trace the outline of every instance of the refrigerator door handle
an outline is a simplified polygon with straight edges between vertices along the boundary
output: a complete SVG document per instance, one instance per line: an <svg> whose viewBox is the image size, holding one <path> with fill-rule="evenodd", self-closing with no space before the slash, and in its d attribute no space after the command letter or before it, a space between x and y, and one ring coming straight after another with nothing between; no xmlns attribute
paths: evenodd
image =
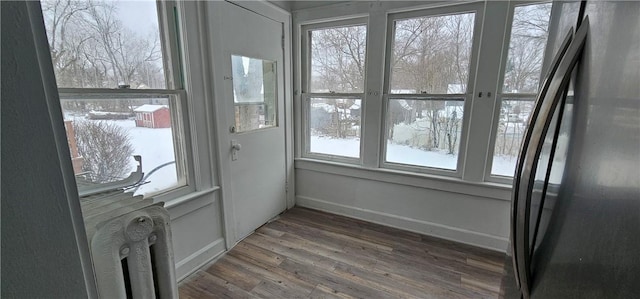
<svg viewBox="0 0 640 299"><path fill-rule="evenodd" d="M517 220L517 211L522 199L518 196L522 173L522 165L524 165L525 156L528 151L529 144L532 136L533 124L536 123L543 99L548 92L552 77L555 75L561 60L564 56L573 38L573 28L570 28L558 51L551 62L550 67L544 79L539 93L536 99L533 110L528 121L529 125L526 130L521 146L513 183L513 187L511 211L511 244L510 242L514 271L517 285L520 289L520 279L518 275L519 271L517 256L519 256L517 247L515 242L516 238Z"/></svg>
<svg viewBox="0 0 640 299"><path fill-rule="evenodd" d="M542 97L542 101L536 104L539 108L535 123L530 123L531 133L528 141L519 158L523 163L518 166L518 180L514 182L514 187L517 183L517 194L514 188L514 200L517 200L514 238L515 247L514 258L517 269L516 274L520 283L520 289L525 299L530 298L531 276L531 256L529 242L530 207L536 171L545 137L548 131L555 110L569 84L572 72L580 58L587 36L589 25L588 17L586 17L577 31L565 54L561 59L557 69L551 78L547 92Z"/></svg>

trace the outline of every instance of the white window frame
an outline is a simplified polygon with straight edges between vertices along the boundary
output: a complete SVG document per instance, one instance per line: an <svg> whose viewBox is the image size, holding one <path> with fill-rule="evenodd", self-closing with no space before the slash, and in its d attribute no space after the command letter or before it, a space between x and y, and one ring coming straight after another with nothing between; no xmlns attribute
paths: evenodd
<svg viewBox="0 0 640 299"><path fill-rule="evenodd" d="M459 5L451 5L412 11L395 13L388 16L387 27L387 32L383 94L383 117L382 124L380 166L383 168L436 175L461 178L463 173L463 166L467 145L467 136L472 102L478 61L478 53L480 45L484 12L484 7L482 3L468 3ZM395 21L415 18L445 16L464 13L474 13L474 22L473 35L467 86L465 93L461 94L391 94L391 66L391 62L395 37ZM423 100L429 101L429 98L446 99L444 98L464 99L461 132L456 170L452 170L423 166L396 163L386 161L388 132L388 124L387 119L390 101L394 99Z"/></svg>
<svg viewBox="0 0 640 299"><path fill-rule="evenodd" d="M364 111L366 106L365 97L365 90L367 90L367 81L366 74L363 78L363 91L360 93L314 93L310 91L311 63L311 42L310 35L310 31L353 26L364 25L367 29L365 39L368 42L369 28L369 21L367 17L352 17L334 21L326 21L307 24L303 24L300 31L301 49L301 94L300 98L302 103L302 126L303 130L302 137L302 156L305 158L310 158L352 164L362 164L364 154L363 143L365 115ZM345 99L358 99L361 101L360 110L360 119L359 158L311 152L310 119L310 104L312 98ZM365 74L368 63L367 58L368 54L365 54ZM365 53L369 51L367 42L365 46Z"/></svg>
<svg viewBox="0 0 640 299"><path fill-rule="evenodd" d="M500 111L502 103L505 98L512 101L533 102L537 98L537 93L505 93L503 91L509 48L511 40L511 34L514 16L516 7L548 3L552 3L552 0L541 1L538 0L534 1L509 1L508 14L502 47L503 54L501 58L497 84L496 98L493 122L490 138L490 145L487 152L487 164L485 170L485 181L506 184L512 184L513 180L513 176L505 176L492 173L495 150L495 143L497 138L500 119ZM548 54L552 51L549 41L553 36L548 36L543 57L541 71L538 84L540 88L545 76L552 57ZM549 22L549 26L552 26L551 22L552 16L550 16Z"/></svg>
<svg viewBox="0 0 640 299"><path fill-rule="evenodd" d="M166 83L166 89L120 89L98 88L57 88L61 99L67 99L80 98L89 100L93 99L160 98L169 98L172 128L172 133L178 179L178 185L157 192L146 194L147 197L153 197L156 202L165 201L183 196L196 191L194 165L194 154L191 142L190 121L186 85L184 78L186 77L184 63L181 55L184 51L180 42L184 40L182 32L178 32L180 24L177 17L178 13L178 7L176 1L156 1L158 16L159 31L162 47L164 71ZM141 163L145 163L144 156Z"/></svg>
<svg viewBox="0 0 640 299"><path fill-rule="evenodd" d="M301 168L314 170L329 169L336 173L347 173L352 169L362 170L383 181L394 181L389 177L396 174L419 177L426 185L443 180L455 182L459 187L446 187L448 191L458 192L470 186L485 186L502 190L508 190L513 179L491 175L495 145L495 136L498 124L501 100L498 96L502 87L503 70L508 48L514 6L550 2L539 0L510 1L512 2L491 1L429 2L422 3L385 1L375 4L355 1L302 10L293 12L295 71L294 82L296 138L296 159ZM395 165L386 162L386 122L389 98L389 65L391 46L394 38L392 31L394 17L402 16L406 18L449 13L463 12L466 6L466 11L475 11L474 43L469 72L470 81L467 86L460 144L456 172L419 166ZM365 88L366 93L362 103L361 122L361 156L359 161L348 160L308 153L307 109L305 95L307 75L306 46L303 41L305 30L317 24L339 24L354 18L368 18ZM542 74L548 67L550 57L544 56ZM554 27L553 14L549 26ZM550 52L548 42L545 55ZM407 98L406 93L396 97ZM509 94L509 98L516 98L515 94ZM426 96L421 93L418 98Z"/></svg>

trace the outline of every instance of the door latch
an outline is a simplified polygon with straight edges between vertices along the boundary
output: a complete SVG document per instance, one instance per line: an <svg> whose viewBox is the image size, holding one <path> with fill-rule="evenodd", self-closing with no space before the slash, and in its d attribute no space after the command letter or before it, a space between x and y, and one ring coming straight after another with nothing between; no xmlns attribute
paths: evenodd
<svg viewBox="0 0 640 299"><path fill-rule="evenodd" d="M242 150L241 149L241 144L236 141L238 140L232 140L231 143L231 147L232 161L236 161L238 158L238 151Z"/></svg>

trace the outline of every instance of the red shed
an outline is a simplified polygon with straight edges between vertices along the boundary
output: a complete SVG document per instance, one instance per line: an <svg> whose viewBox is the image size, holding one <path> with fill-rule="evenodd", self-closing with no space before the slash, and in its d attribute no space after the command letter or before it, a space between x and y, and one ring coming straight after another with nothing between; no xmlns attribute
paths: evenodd
<svg viewBox="0 0 640 299"><path fill-rule="evenodd" d="M161 128L167 128L171 127L170 112L168 106L164 105L156 105L146 104L141 106L134 109L136 126L138 127Z"/></svg>

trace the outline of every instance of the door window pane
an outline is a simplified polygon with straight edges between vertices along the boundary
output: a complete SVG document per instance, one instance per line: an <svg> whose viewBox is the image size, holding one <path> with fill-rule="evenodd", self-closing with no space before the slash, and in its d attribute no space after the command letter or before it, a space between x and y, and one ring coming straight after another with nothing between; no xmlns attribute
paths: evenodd
<svg viewBox="0 0 640 299"><path fill-rule="evenodd" d="M464 111L464 98L443 100L437 99L421 100L399 99L390 99L387 117L387 133L386 162L453 170L457 169L458 153L461 139L462 125L462 119Z"/></svg>
<svg viewBox="0 0 640 299"><path fill-rule="evenodd" d="M496 137L492 167L492 175L513 176L519 153L523 137L527 128L529 118L534 106L534 98L522 99L517 100L509 99L502 99L499 120Z"/></svg>
<svg viewBox="0 0 640 299"><path fill-rule="evenodd" d="M235 109L235 116L236 132L243 132L276 126L277 102L276 62L240 56L232 55L233 85L233 97Z"/></svg>
<svg viewBox="0 0 640 299"><path fill-rule="evenodd" d="M127 99L61 99L68 144L70 149L74 171L79 187L93 184L108 183L124 179L136 170L138 164L132 156L137 155L142 157L141 161L144 178L140 183L130 188L137 194L151 194L184 184L184 162L176 149L174 141L174 130L171 110L176 102L169 96L162 97Z"/></svg>
<svg viewBox="0 0 640 299"><path fill-rule="evenodd" d="M503 90L504 93L537 93L541 72L543 58L548 36L548 31L551 8L551 3L544 3L515 7L507 60L505 67Z"/></svg>
<svg viewBox="0 0 640 299"><path fill-rule="evenodd" d="M312 93L327 93L331 92L340 93L362 93L364 88L365 55L366 47L366 25L358 25L354 26L342 27L316 30L310 32L311 46L310 89Z"/></svg>
<svg viewBox="0 0 640 299"><path fill-rule="evenodd" d="M393 44L391 64L391 94L418 94L422 93L435 94L466 94L473 37L474 21L475 13L464 13L451 15L414 18L396 21Z"/></svg>
<svg viewBox="0 0 640 299"><path fill-rule="evenodd" d="M309 110L310 152L324 154L347 157L359 158L360 154L360 133L361 99L316 98L311 98Z"/></svg>
<svg viewBox="0 0 640 299"><path fill-rule="evenodd" d="M167 88L164 74L162 49L159 31L156 1L92 1L42 0L42 9L58 87L75 88L105 88L160 89Z"/></svg>

